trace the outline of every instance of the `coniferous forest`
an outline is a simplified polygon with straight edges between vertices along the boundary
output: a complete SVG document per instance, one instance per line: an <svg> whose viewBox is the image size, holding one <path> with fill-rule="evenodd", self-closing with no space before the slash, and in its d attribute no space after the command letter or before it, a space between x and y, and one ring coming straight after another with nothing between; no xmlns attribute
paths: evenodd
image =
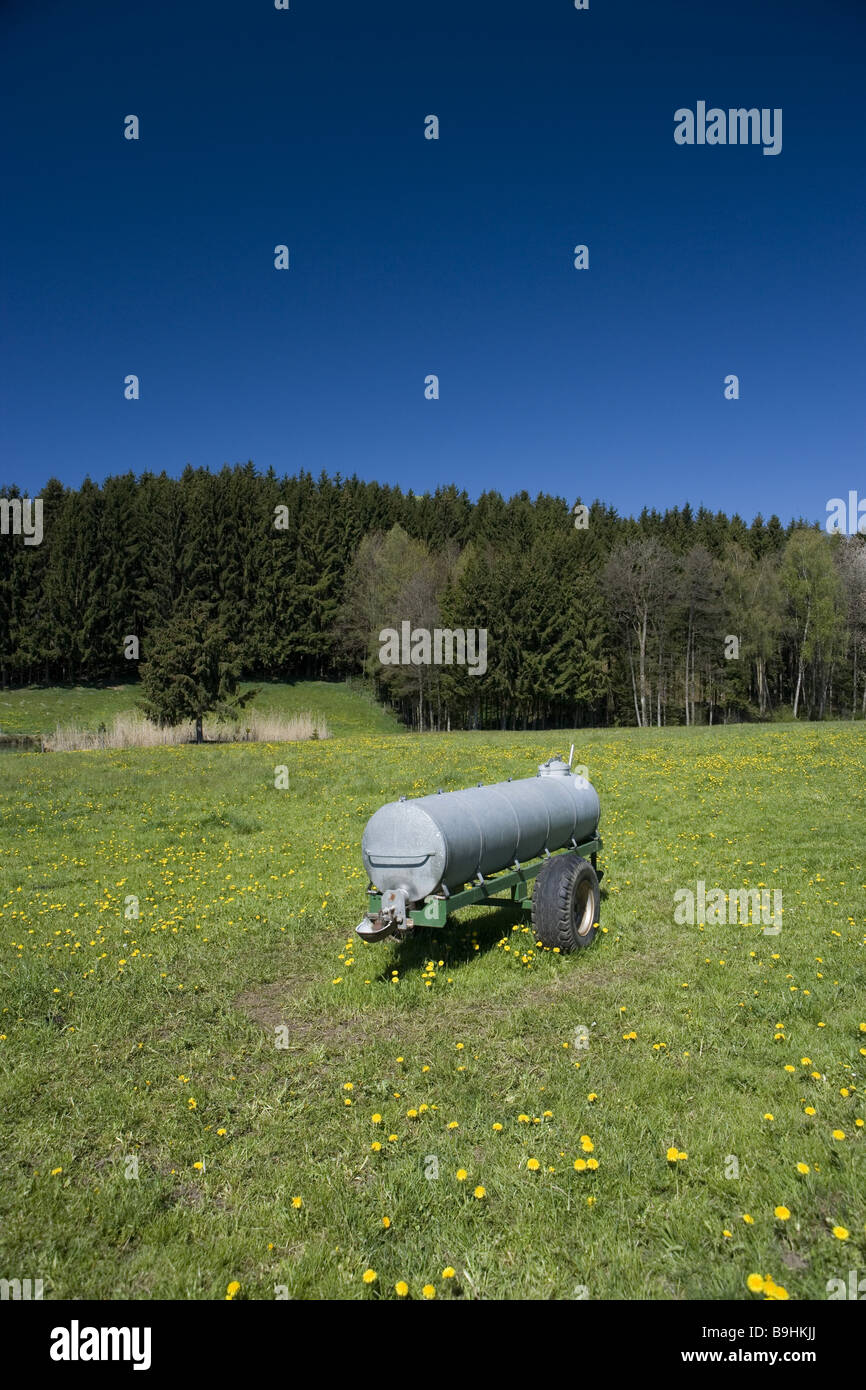
<svg viewBox="0 0 866 1390"><path fill-rule="evenodd" d="M44 537L36 546L11 533L0 537L0 681L4 686L129 681L153 638L204 605L230 641L245 679L364 679L416 729L719 723L745 719L865 717L866 713L866 537L829 536L817 526L680 508L625 519L605 505L523 492L507 500L492 490L474 502L455 485L422 495L355 478L260 475L251 463L214 472L188 467L180 477L126 474L71 490L54 479L43 488ZM487 630L487 666L483 674L457 664L382 665L379 633L408 621L413 628Z"/></svg>

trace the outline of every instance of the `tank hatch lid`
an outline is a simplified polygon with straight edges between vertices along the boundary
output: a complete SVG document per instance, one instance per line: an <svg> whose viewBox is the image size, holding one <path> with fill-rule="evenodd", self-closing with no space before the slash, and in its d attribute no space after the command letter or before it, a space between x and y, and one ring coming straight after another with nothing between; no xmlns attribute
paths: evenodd
<svg viewBox="0 0 866 1390"><path fill-rule="evenodd" d="M538 776L555 776L570 775L571 770L569 764L559 757L553 757L538 767Z"/></svg>

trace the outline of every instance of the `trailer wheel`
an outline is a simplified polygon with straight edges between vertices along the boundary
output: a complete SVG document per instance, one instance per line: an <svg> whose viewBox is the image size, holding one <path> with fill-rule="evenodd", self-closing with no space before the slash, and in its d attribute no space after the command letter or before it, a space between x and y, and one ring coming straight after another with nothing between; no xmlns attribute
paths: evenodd
<svg viewBox="0 0 866 1390"><path fill-rule="evenodd" d="M558 947L562 953L589 946L597 934L600 911L600 894L598 878L592 864L580 856L568 853L550 857L537 876L532 899L532 922L536 937L546 947Z"/></svg>

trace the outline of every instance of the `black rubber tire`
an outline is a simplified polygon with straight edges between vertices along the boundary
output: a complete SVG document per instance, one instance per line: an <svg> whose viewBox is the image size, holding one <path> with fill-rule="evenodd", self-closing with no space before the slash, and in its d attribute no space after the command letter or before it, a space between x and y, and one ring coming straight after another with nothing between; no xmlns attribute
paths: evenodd
<svg viewBox="0 0 866 1390"><path fill-rule="evenodd" d="M577 855L567 853L550 857L537 876L532 898L532 923L537 941L550 948L558 947L563 953L583 948L591 944L597 934L600 915L600 892L598 879L591 862Z"/></svg>

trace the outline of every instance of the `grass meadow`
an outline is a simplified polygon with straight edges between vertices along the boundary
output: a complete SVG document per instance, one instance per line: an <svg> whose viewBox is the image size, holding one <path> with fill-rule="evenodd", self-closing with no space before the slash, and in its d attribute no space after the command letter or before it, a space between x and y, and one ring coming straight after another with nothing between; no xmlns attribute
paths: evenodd
<svg viewBox="0 0 866 1390"><path fill-rule="evenodd" d="M36 738L70 726L96 730L101 723L109 727L117 717L134 713L141 691L135 683L110 687L48 687L0 690L0 736ZM247 711L264 716L274 714L286 718L310 714L324 721L330 731L341 736L364 733L399 733L401 727L393 716L374 703L362 690L335 683L307 681L290 684L262 682L253 687L251 683L243 683L241 690L256 688L259 692Z"/></svg>
<svg viewBox="0 0 866 1390"><path fill-rule="evenodd" d="M112 1299L444 1299L826 1299L828 1280L866 1272L866 729L856 724L525 734L407 735L371 703L336 687L294 687L295 708L322 713L334 736L321 742L0 755L0 1126L0 1276L44 1279L45 1297ZM476 910L401 944L357 945L353 930L366 906L359 840L367 818L385 800L527 774L573 740L602 799L603 931L589 950L567 956L539 949L515 909ZM758 925L677 925L673 893L701 881L728 890L762 885L783 892L783 931L767 937ZM70 717L61 691L0 696L0 725L32 733ZM113 713L126 692L94 692L93 723ZM288 787L274 786L278 766L288 767Z"/></svg>

